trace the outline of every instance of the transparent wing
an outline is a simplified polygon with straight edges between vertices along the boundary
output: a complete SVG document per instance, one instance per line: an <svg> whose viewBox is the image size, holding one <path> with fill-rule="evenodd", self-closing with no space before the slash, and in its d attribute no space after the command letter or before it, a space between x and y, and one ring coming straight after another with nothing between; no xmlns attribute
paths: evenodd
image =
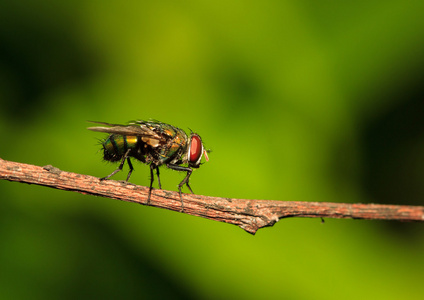
<svg viewBox="0 0 424 300"><path fill-rule="evenodd" d="M104 125L109 127L98 126L86 128L89 130L106 133L122 135L131 136L138 136L147 138L153 140L157 140L157 142L162 143L166 142L165 137L160 135L142 124L138 125L125 125L113 124L102 122L90 121L88 122Z"/></svg>

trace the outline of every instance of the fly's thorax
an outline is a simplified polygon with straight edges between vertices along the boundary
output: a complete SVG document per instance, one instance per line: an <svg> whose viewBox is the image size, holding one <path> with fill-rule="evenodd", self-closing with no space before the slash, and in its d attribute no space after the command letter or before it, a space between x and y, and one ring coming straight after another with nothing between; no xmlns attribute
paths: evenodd
<svg viewBox="0 0 424 300"><path fill-rule="evenodd" d="M178 128L170 126L173 128L166 128L164 133L170 136L168 143L164 147L160 149L159 157L159 165L165 163L180 164L187 162L182 160L186 157L187 147L188 143L188 139L186 133L182 130Z"/></svg>
<svg viewBox="0 0 424 300"><path fill-rule="evenodd" d="M107 138L103 142L104 155L104 159L108 161L119 161L124 156L126 152L130 149L135 150L131 152L137 153L136 152L139 142L139 138L135 136L126 136L120 135L112 134Z"/></svg>

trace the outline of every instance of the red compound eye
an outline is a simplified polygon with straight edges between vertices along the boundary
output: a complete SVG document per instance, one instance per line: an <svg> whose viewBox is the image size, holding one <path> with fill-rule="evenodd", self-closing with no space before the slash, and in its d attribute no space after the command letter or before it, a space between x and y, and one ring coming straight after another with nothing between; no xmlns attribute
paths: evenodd
<svg viewBox="0 0 424 300"><path fill-rule="evenodd" d="M200 137L196 135L193 135L191 139L190 150L189 155L189 159L190 163L194 163L198 162L199 158L201 157L202 151L202 143Z"/></svg>

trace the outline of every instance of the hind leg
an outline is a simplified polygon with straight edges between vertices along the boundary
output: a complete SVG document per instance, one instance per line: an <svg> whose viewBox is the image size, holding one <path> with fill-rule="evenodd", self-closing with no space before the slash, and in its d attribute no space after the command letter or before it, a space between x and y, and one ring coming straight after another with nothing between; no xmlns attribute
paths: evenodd
<svg viewBox="0 0 424 300"><path fill-rule="evenodd" d="M133 169L130 161L128 155L131 149L128 149L124 156L123 157L120 164L116 170L115 170L110 174L105 177L99 179L102 180L100 181L108 179L117 173L122 170L124 164L126 159L128 158L128 162L130 167L130 172L127 177L127 182L129 178Z"/></svg>

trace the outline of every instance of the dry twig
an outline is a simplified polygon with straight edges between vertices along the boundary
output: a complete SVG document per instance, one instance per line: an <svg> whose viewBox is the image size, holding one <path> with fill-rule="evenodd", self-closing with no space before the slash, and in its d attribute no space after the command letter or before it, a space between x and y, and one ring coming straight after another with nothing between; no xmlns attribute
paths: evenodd
<svg viewBox="0 0 424 300"><path fill-rule="evenodd" d="M319 202L280 201L239 199L203 196L190 194L184 194L184 213L236 225L253 235L260 228L274 225L280 218L296 217L341 218L394 220L405 221L424 221L424 206L365 204L354 204ZM122 200L146 205L149 188L120 181L110 180L100 181L97 177L62 171L50 165L42 167L8 161L0 159L0 179L44 186L71 191ZM181 202L178 192L154 189L151 196L150 206L158 207L176 211L181 211Z"/></svg>

